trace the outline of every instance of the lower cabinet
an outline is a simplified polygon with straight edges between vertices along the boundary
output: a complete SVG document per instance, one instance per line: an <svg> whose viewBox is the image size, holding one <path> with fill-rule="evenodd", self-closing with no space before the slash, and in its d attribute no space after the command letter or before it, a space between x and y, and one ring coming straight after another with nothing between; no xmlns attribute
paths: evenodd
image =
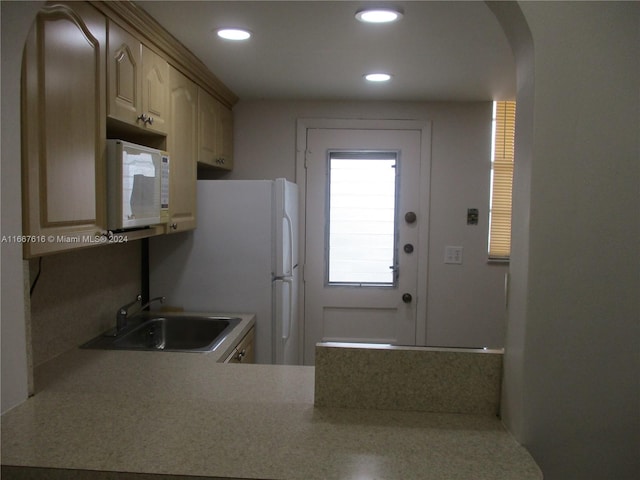
<svg viewBox="0 0 640 480"><path fill-rule="evenodd" d="M252 327L249 331L238 344L227 358L224 363L255 363L254 346L255 327Z"/></svg>

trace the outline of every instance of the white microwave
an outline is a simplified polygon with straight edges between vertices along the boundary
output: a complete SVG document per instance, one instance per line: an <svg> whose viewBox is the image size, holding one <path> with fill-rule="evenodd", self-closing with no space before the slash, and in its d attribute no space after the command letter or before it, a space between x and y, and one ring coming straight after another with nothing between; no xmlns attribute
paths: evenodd
<svg viewBox="0 0 640 480"><path fill-rule="evenodd" d="M112 230L119 230L133 228L139 228L167 222L169 202L169 156L167 152L128 142L122 140L110 139L107 142L107 191L108 195L107 214L107 229Z"/></svg>

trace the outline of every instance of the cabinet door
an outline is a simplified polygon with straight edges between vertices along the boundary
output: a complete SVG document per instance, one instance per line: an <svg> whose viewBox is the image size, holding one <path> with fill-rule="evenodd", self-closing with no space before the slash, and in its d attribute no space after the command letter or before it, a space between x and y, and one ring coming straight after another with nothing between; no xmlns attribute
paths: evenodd
<svg viewBox="0 0 640 480"><path fill-rule="evenodd" d="M239 353L239 362L244 363L255 363L255 327L252 327L237 347L236 347Z"/></svg>
<svg viewBox="0 0 640 480"><path fill-rule="evenodd" d="M255 331L255 327L252 327L235 348L232 354L226 359L224 363L255 363L254 343Z"/></svg>
<svg viewBox="0 0 640 480"><path fill-rule="evenodd" d="M23 173L23 232L30 239L24 243L25 258L94 244L106 223L105 126L105 85L106 21L92 6L83 2L72 2L67 5L53 4L43 8L38 14L25 44L23 71L23 113L22 117Z"/></svg>
<svg viewBox="0 0 640 480"><path fill-rule="evenodd" d="M211 95L199 88L198 97L199 132L198 141L199 147L198 162L211 166L215 166L215 160L216 150L215 146L216 142L216 120L217 114L215 100Z"/></svg>
<svg viewBox="0 0 640 480"><path fill-rule="evenodd" d="M198 145L197 141L198 103L198 90L197 85L172 67L170 73L170 114L169 133L167 137L167 146L170 156L170 186L169 209L170 213L169 232L182 231L195 228L196 224L196 189Z"/></svg>
<svg viewBox="0 0 640 480"><path fill-rule="evenodd" d="M217 159L221 167L229 170L233 170L233 115L231 110L220 103L218 103L218 118L217 141L219 146Z"/></svg>
<svg viewBox="0 0 640 480"><path fill-rule="evenodd" d="M170 109L169 100L169 66L167 61L145 46L143 44L142 49L143 80L142 81L142 109L149 119L145 124L147 129L163 133L167 133L169 126L169 113Z"/></svg>
<svg viewBox="0 0 640 480"><path fill-rule="evenodd" d="M138 40L113 22L108 23L108 60L107 64L108 74L108 97L107 102L108 116L130 124L138 124L142 127L145 123L138 119L142 112L142 100L141 96L142 81L141 45Z"/></svg>
<svg viewBox="0 0 640 480"><path fill-rule="evenodd" d="M233 169L232 147L233 149L233 131L232 112L206 92L200 88L199 93L199 154L198 161L204 164L228 170Z"/></svg>

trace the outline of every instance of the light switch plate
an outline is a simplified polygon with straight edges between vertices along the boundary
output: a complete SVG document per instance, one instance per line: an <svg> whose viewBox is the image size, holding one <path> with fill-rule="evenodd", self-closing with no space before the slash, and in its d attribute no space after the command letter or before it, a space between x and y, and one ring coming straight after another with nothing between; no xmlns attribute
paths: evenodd
<svg viewBox="0 0 640 480"><path fill-rule="evenodd" d="M463 264L463 246L445 246L445 259L444 264Z"/></svg>

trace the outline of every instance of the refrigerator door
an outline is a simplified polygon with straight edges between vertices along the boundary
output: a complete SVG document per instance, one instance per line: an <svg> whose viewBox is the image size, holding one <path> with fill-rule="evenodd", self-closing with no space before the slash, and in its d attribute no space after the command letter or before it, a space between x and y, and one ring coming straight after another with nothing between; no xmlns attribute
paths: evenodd
<svg viewBox="0 0 640 480"><path fill-rule="evenodd" d="M298 268L294 268L292 277L287 277L280 279L274 280L274 345L275 357L274 362L278 364L295 365L300 364L299 333L297 320Z"/></svg>
<svg viewBox="0 0 640 480"><path fill-rule="evenodd" d="M274 277L278 278L291 276L295 267L298 263L298 186L281 178L274 181L274 210L275 232L275 266Z"/></svg>
<svg viewBox="0 0 640 480"><path fill-rule="evenodd" d="M174 235L165 235L151 238L149 242L150 254L150 296L165 295L167 305L184 308L186 311L256 313L256 363L273 363L274 354L272 349L273 311L273 228L272 215L273 181L244 181L198 180L197 228L193 231Z"/></svg>

